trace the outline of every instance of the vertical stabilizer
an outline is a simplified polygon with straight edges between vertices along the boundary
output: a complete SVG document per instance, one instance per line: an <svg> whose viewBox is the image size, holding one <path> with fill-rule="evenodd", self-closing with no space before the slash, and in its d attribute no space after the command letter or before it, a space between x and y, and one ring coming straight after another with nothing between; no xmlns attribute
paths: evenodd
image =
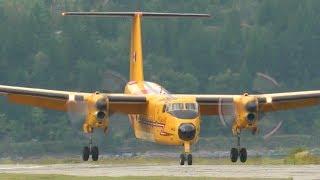
<svg viewBox="0 0 320 180"><path fill-rule="evenodd" d="M133 17L132 27L131 34L131 42L130 61L130 81L135 81L140 82L144 80L143 69L143 61L142 46L141 27L141 20L142 14L140 13L135 13L135 15Z"/></svg>
<svg viewBox="0 0 320 180"><path fill-rule="evenodd" d="M166 13L146 12L63 12L62 15L65 16L95 16L118 17L131 17L133 18L131 34L131 40L130 63L130 81L135 81L139 82L144 81L143 68L143 61L142 46L141 23L142 16L147 17L165 17L163 18L172 17L210 17L210 15L208 14L183 13Z"/></svg>

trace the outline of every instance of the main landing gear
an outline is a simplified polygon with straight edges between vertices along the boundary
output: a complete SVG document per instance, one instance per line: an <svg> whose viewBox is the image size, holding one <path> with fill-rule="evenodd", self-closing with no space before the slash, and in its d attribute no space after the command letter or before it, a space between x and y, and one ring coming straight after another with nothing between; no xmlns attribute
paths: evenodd
<svg viewBox="0 0 320 180"><path fill-rule="evenodd" d="M247 152L246 148L241 148L240 143L240 136L241 135L237 134L237 148L231 148L230 154L230 158L232 162L237 162L238 158L239 158L242 163L246 162L247 158Z"/></svg>
<svg viewBox="0 0 320 180"><path fill-rule="evenodd" d="M82 157L83 161L88 161L90 154L91 156L93 161L97 161L99 157L99 151L97 146L92 146L92 134L90 134L89 147L87 146L84 147L82 153Z"/></svg>
<svg viewBox="0 0 320 180"><path fill-rule="evenodd" d="M184 145L184 153L180 154L180 165L184 165L185 163L186 161L187 163L187 165L192 165L192 155L190 151L190 142L185 142Z"/></svg>

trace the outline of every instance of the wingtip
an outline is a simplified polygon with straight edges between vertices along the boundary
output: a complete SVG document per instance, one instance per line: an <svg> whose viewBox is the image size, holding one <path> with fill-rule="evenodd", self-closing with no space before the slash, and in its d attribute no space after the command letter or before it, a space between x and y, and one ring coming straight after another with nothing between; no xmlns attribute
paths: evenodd
<svg viewBox="0 0 320 180"><path fill-rule="evenodd" d="M212 14L203 14L203 17L208 17L208 18L213 16L210 15Z"/></svg>

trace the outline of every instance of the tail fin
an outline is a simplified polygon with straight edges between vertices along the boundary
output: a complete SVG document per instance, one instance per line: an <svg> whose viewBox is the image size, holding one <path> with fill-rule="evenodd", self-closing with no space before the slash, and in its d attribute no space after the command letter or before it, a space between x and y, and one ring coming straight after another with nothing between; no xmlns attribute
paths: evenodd
<svg viewBox="0 0 320 180"><path fill-rule="evenodd" d="M69 15L80 16L108 16L119 17L126 16L133 17L133 20L131 34L131 40L130 63L130 81L138 81L136 82L144 81L143 68L143 59L142 48L141 25L141 20L142 16L151 17L210 17L210 15L208 14L181 13L165 13L143 12L63 12L62 15L65 16Z"/></svg>

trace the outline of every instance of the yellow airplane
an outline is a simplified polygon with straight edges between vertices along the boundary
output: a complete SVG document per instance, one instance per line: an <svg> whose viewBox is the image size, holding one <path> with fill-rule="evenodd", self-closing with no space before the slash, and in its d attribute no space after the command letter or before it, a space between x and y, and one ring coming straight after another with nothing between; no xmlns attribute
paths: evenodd
<svg viewBox="0 0 320 180"><path fill-rule="evenodd" d="M131 45L130 58L130 80L127 84L123 94L101 93L99 91L90 93L52 90L0 85L0 94L7 96L9 102L26 105L68 112L73 112L82 111L86 112L85 118L83 122L83 131L91 135L89 146L84 146L82 157L86 162L91 154L93 161L98 161L99 153L98 147L92 145L92 133L94 129L100 128L107 132L109 124L109 115L113 113L120 113L128 115L136 138L161 144L170 145L183 146L183 152L180 156L180 165L188 164L192 164L191 146L199 140L200 126L202 116L219 115L220 107L221 102L232 104L234 107L233 113L235 114L232 126L232 132L237 138L237 143L235 147L231 149L230 156L232 162L236 162L239 158L242 163L247 160L247 149L240 146L240 134L243 129L251 130L253 133L257 131L259 122L259 115L262 113L303 107L316 105L320 103L320 91L307 91L266 94L250 94L246 93L237 95L223 95L215 94L209 95L187 94L170 94L161 86L152 82L144 81L141 29L141 21L142 17L211 17L207 14L171 13L135 12L64 12L63 16L125 16L132 17ZM80 108L83 104L85 109Z"/></svg>

